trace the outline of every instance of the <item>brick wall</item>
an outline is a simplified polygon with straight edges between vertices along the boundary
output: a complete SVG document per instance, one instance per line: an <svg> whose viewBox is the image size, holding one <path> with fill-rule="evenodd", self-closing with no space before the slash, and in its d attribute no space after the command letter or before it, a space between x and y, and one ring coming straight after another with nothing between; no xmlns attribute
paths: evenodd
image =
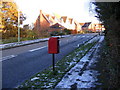
<svg viewBox="0 0 120 90"><path fill-rule="evenodd" d="M40 10L40 14L37 19L34 25L34 30L36 30L39 37L40 36L45 36L43 35L48 33L46 33L48 29L48 28L50 25L49 21L47 20L42 11L43 10Z"/></svg>

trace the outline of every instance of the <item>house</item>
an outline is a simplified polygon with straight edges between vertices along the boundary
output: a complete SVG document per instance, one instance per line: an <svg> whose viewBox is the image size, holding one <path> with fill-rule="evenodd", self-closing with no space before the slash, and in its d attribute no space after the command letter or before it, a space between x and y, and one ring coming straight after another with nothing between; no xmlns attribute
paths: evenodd
<svg viewBox="0 0 120 90"><path fill-rule="evenodd" d="M75 25L75 34L78 33L80 33L82 25L78 24L80 23L76 21L74 21Z"/></svg>
<svg viewBox="0 0 120 90"><path fill-rule="evenodd" d="M86 23L78 23L82 26Z"/></svg>
<svg viewBox="0 0 120 90"><path fill-rule="evenodd" d="M59 19L61 20L61 24L68 29L73 30L75 29L75 26L73 18L70 18L66 16L63 16Z"/></svg>
<svg viewBox="0 0 120 90"><path fill-rule="evenodd" d="M27 24L23 26L24 31L25 30L28 30L29 28L29 24Z"/></svg>
<svg viewBox="0 0 120 90"><path fill-rule="evenodd" d="M82 26L82 30L87 30L89 26L91 23L92 22L87 22Z"/></svg>
<svg viewBox="0 0 120 90"><path fill-rule="evenodd" d="M91 23L88 28L88 30L92 31L93 32L102 32L100 31L105 30L104 26L100 23Z"/></svg>
<svg viewBox="0 0 120 90"><path fill-rule="evenodd" d="M36 20L36 22L34 24L34 30L37 31L38 35L38 36L42 36L47 33L48 34L53 31L58 30L62 30L66 28L70 30L71 30L72 34L75 34L79 32L81 28L81 25L76 21L72 18L70 18L66 16L61 16L56 14L52 15L44 13L41 9L40 12L40 13Z"/></svg>
<svg viewBox="0 0 120 90"><path fill-rule="evenodd" d="M44 36L44 34L49 30L47 29L51 26L49 25L52 25L56 22L54 22L54 18L51 18L50 15L43 13L41 9L40 11L40 14L37 19L35 23L34 24L34 30L38 32L38 36Z"/></svg>
<svg viewBox="0 0 120 90"><path fill-rule="evenodd" d="M72 34L76 34L80 31L81 27L81 25L76 21L72 18L70 18L66 16L62 16L61 19L61 24L68 29L71 30Z"/></svg>
<svg viewBox="0 0 120 90"><path fill-rule="evenodd" d="M104 26L102 24L98 23L87 22L82 25L81 23L82 26L82 30L84 31L91 32L102 32L100 31L105 30Z"/></svg>
<svg viewBox="0 0 120 90"><path fill-rule="evenodd" d="M34 30L38 32L39 35L37 36L42 36L46 33L50 33L48 32L52 30L49 30L50 27L51 26L57 23L60 23L59 19L55 16L48 14L44 13L41 9L40 12L40 13L37 19L36 18L36 22L34 24Z"/></svg>
<svg viewBox="0 0 120 90"><path fill-rule="evenodd" d="M50 26L48 31L50 32L57 31L61 31L61 33L64 28L65 30L65 27L58 23L55 24L51 26Z"/></svg>

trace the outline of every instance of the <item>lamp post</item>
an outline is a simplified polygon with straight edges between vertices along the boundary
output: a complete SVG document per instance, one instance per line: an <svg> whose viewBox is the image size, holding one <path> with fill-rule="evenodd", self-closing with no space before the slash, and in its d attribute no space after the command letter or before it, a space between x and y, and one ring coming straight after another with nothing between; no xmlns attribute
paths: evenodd
<svg viewBox="0 0 120 90"><path fill-rule="evenodd" d="M19 7L18 10L18 42L20 42L20 18Z"/></svg>

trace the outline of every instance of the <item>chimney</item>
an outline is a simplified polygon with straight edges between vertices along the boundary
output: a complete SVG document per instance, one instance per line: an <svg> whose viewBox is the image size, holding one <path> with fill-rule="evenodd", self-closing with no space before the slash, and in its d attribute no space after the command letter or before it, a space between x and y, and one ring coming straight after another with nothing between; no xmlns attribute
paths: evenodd
<svg viewBox="0 0 120 90"><path fill-rule="evenodd" d="M42 10L40 10L40 18L42 15Z"/></svg>

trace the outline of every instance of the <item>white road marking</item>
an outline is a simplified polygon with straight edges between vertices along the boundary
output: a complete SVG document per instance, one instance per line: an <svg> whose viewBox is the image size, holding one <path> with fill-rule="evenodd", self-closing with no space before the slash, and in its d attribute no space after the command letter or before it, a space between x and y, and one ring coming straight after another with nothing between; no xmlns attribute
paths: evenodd
<svg viewBox="0 0 120 90"><path fill-rule="evenodd" d="M42 47L30 50L29 51L31 52L42 49L48 46L44 46Z"/></svg>
<svg viewBox="0 0 120 90"><path fill-rule="evenodd" d="M86 36L81 36L84 37Z"/></svg>
<svg viewBox="0 0 120 90"><path fill-rule="evenodd" d="M4 61L5 60L13 58L17 56L18 55L10 55L8 56L7 56L0 58L0 62Z"/></svg>

